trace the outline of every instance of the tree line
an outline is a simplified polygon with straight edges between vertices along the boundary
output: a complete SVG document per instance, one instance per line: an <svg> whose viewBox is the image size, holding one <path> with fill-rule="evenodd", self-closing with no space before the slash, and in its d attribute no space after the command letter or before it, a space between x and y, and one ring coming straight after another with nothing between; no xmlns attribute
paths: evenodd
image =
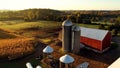
<svg viewBox="0 0 120 68"><path fill-rule="evenodd" d="M46 9L24 9L26 10L12 11L6 11L0 12L0 20L15 20L20 19L26 21L31 21L44 20L56 20L58 15L59 17L62 12L56 10Z"/></svg>
<svg viewBox="0 0 120 68"><path fill-rule="evenodd" d="M92 22L90 21L97 21L108 22L112 22L114 23L119 16L120 18L120 13L119 9L118 11L83 11L75 10L77 11L73 10L75 11L70 10L72 11L61 11L49 9L24 9L26 10L12 11L1 11L0 14L0 20L18 20L18 19L26 21L31 21L44 20L57 21L61 21L65 20L68 15L71 16L71 20L76 23L88 23L88 24Z"/></svg>

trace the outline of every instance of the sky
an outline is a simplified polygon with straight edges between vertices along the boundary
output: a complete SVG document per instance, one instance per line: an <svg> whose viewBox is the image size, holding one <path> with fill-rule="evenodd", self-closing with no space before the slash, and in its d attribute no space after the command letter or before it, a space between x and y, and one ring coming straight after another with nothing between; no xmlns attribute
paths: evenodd
<svg viewBox="0 0 120 68"><path fill-rule="evenodd" d="M0 10L19 10L31 8L45 8L49 9L62 10L120 10L120 0L0 0Z"/></svg>

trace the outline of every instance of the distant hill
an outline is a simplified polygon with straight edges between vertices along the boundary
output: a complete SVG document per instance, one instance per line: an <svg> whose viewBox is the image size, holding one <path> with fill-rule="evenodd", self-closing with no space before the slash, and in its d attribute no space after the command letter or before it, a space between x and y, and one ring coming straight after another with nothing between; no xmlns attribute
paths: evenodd
<svg viewBox="0 0 120 68"><path fill-rule="evenodd" d="M62 21L66 19L67 15L70 15L72 17L72 21L75 22L79 19L79 20L84 20L84 21L89 19L89 21L106 21L104 22L109 21L113 21L118 17L120 16L120 10L63 10L59 11L61 10L46 9L26 9L24 10L16 10L18 11L14 10L13 11L9 10L1 10L0 13L0 20L17 20L32 21L43 20L58 21ZM83 21L79 21L81 22Z"/></svg>
<svg viewBox="0 0 120 68"><path fill-rule="evenodd" d="M0 20L16 20L21 19L26 21L30 21L41 20L55 20L53 19L57 17L55 16L59 16L62 12L57 10L47 9L26 9L24 10L13 11L9 10L1 10L0 13Z"/></svg>

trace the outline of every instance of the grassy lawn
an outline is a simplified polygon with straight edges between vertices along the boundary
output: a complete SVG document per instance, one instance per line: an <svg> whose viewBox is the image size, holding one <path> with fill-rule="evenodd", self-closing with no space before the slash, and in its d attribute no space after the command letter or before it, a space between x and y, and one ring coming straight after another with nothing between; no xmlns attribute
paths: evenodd
<svg viewBox="0 0 120 68"><path fill-rule="evenodd" d="M109 25L113 25L115 23L105 22L91 22L94 24L100 24Z"/></svg>
<svg viewBox="0 0 120 68"><path fill-rule="evenodd" d="M96 25L86 24L76 24L76 25L89 28L98 28L99 26L100 25Z"/></svg>
<svg viewBox="0 0 120 68"><path fill-rule="evenodd" d="M42 39L42 37L45 38L43 37L48 36L52 34L53 33L45 33L45 31L48 32L55 29L60 28L62 24L60 23L62 22L48 21L42 21L30 22L18 21L20 20L16 21L0 21L0 28L7 31L12 32L13 32L17 33L21 35L20 32L21 34L21 30L22 31L22 35L26 37L31 37L35 35L40 36ZM33 32L31 32L32 29ZM33 31L36 30L38 31ZM18 23L15 23L16 22Z"/></svg>
<svg viewBox="0 0 120 68"><path fill-rule="evenodd" d="M4 29L15 30L20 30L30 28L36 28L43 29L56 28L61 26L61 23L57 22L57 23L53 21L39 21L35 22L21 22L20 24L20 22L16 24L16 23L9 24L12 22L7 23L3 22L0 22L0 26L2 26L0 28Z"/></svg>
<svg viewBox="0 0 120 68"><path fill-rule="evenodd" d="M13 21L13 22L11 21L7 21L7 24L5 20L5 23L4 21L2 22L1 20L0 25L1 27L0 28L4 29L8 29L11 30L9 29L14 30L20 30L29 28L33 28L46 29L56 28L61 27L62 23L62 22L48 21L41 21L31 22L17 21ZM75 24L83 27L94 28L98 28L99 25L83 24ZM18 23L15 23L16 22Z"/></svg>

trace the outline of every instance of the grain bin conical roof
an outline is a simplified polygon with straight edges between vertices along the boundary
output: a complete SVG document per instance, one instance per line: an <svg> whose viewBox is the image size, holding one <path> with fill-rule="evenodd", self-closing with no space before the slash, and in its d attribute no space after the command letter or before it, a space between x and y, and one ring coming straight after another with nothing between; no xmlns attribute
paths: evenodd
<svg viewBox="0 0 120 68"><path fill-rule="evenodd" d="M62 26L72 26L73 25L71 21L68 19L69 20L65 20L62 24Z"/></svg>
<svg viewBox="0 0 120 68"><path fill-rule="evenodd" d="M32 63L27 62L26 65L27 68L33 68L31 64Z"/></svg>
<svg viewBox="0 0 120 68"><path fill-rule="evenodd" d="M74 62L74 58L69 55L65 54L67 55L65 55L61 57L60 58L59 60L63 63L69 64L70 63Z"/></svg>
<svg viewBox="0 0 120 68"><path fill-rule="evenodd" d="M35 67L37 68L42 68L42 67L38 65L38 66Z"/></svg>
<svg viewBox="0 0 120 68"><path fill-rule="evenodd" d="M53 48L49 46L48 46L43 49L43 53L52 53L53 52Z"/></svg>
<svg viewBox="0 0 120 68"><path fill-rule="evenodd" d="M80 31L81 30L79 26L73 26L72 29L74 31Z"/></svg>

